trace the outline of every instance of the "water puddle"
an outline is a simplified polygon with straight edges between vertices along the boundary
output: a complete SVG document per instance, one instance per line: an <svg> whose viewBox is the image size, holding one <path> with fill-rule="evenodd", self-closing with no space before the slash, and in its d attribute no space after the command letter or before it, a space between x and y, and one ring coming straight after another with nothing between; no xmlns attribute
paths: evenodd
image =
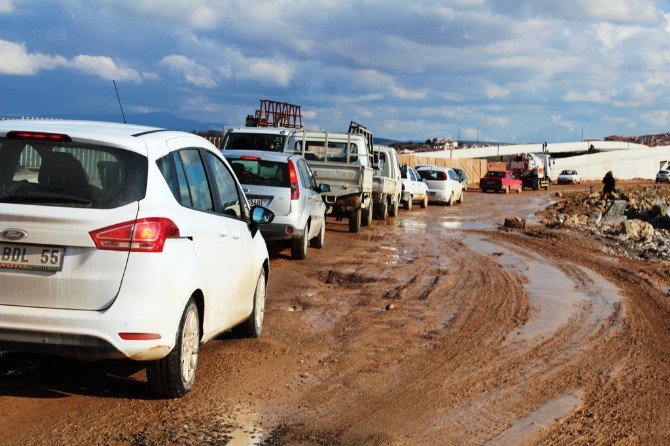
<svg viewBox="0 0 670 446"><path fill-rule="evenodd" d="M463 236L463 240L470 249L493 258L501 266L514 270L520 276L526 279L524 286L530 300L530 304L534 311L530 320L507 339L511 342L517 341L542 340L550 336L583 308L589 308L587 322L598 324L614 311L614 303L621 300L619 289L592 271L566 262L575 272L570 274L547 262L548 261L535 253L526 253L522 255L503 246L485 240L480 236L470 234Z"/></svg>
<svg viewBox="0 0 670 446"><path fill-rule="evenodd" d="M488 446L503 446L519 444L530 438L538 431L554 422L558 419L570 413L580 402L582 395L582 391L572 391L564 394L546 403L524 417L515 421L510 427L495 437L484 444Z"/></svg>
<svg viewBox="0 0 670 446"><path fill-rule="evenodd" d="M243 408L239 407L233 410L215 417L216 425L223 427L224 435L213 444L224 444L228 446L256 446L261 444L262 437L264 432L260 425L260 414L251 408Z"/></svg>

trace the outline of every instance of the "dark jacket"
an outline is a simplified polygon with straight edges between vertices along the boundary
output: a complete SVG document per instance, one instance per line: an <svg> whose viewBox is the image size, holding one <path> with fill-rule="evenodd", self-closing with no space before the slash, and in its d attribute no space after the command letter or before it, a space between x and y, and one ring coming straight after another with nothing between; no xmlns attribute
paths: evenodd
<svg viewBox="0 0 670 446"><path fill-rule="evenodd" d="M603 193L611 193L616 191L615 182L616 184L615 179L611 171L609 171L604 177L602 181L603 185Z"/></svg>

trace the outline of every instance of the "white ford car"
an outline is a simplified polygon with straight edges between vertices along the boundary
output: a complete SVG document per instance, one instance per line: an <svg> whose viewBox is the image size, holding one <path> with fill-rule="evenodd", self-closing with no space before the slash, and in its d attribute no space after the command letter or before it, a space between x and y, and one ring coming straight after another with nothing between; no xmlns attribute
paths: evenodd
<svg viewBox="0 0 670 446"><path fill-rule="evenodd" d="M256 337L262 330L266 283L268 276L268 254L257 225L271 221L274 213L262 207L250 208L228 163L211 143L192 134L138 126L78 121L0 120L0 349L55 354L87 359L124 358L147 362L147 375L150 386L160 396L177 397L191 390L197 366L200 344L235 326L241 335Z"/></svg>

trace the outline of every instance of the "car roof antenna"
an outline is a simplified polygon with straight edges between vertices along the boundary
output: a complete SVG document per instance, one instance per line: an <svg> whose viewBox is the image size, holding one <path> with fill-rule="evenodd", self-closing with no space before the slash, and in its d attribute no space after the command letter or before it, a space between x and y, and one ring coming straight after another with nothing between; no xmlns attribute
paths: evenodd
<svg viewBox="0 0 670 446"><path fill-rule="evenodd" d="M121 111L124 125L125 124L127 124L125 116L122 105L118 91L115 81L114 79L113 81L112 79L115 90Z"/></svg>

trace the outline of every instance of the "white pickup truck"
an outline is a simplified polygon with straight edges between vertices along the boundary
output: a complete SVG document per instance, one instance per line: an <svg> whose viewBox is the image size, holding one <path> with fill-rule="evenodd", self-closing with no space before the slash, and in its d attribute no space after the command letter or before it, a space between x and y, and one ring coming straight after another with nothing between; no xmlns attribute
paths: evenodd
<svg viewBox="0 0 670 446"><path fill-rule="evenodd" d="M379 152L379 162L373 178L373 189L372 193L374 216L380 220L386 220L389 216L394 217L397 215L401 198L402 188L401 175L398 156L395 150L391 147L378 145L374 147L375 151Z"/></svg>
<svg viewBox="0 0 670 446"><path fill-rule="evenodd" d="M328 214L340 218L349 218L349 232L358 232L362 226L369 225L372 215L373 166L375 159L372 142L372 135L357 123L352 123L348 132L311 131L293 128L271 127L240 127L227 130L221 150L266 150L299 153L304 157L318 182L328 184L332 190L321 195L328 206Z"/></svg>

